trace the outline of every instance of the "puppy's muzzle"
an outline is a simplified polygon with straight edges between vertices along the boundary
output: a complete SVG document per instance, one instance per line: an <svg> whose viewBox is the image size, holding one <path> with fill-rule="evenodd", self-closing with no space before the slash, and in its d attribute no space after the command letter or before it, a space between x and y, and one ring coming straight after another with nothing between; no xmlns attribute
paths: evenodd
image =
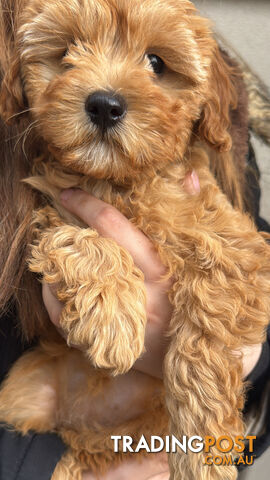
<svg viewBox="0 0 270 480"><path fill-rule="evenodd" d="M92 123L99 127L103 132L109 128L115 126L123 119L126 114L127 110L127 105L125 100L122 96L115 94L112 92L101 91L97 91L86 98L85 109Z"/></svg>

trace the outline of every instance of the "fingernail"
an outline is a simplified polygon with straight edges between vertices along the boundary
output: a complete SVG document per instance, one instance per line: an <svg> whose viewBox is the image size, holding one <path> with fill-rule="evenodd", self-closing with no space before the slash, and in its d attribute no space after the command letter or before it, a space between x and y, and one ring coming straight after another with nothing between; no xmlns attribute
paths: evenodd
<svg viewBox="0 0 270 480"><path fill-rule="evenodd" d="M193 170L191 174L192 183L194 188L195 194L201 193L200 192L200 184L198 176L195 170Z"/></svg>
<svg viewBox="0 0 270 480"><path fill-rule="evenodd" d="M63 190L60 195L60 200L64 203L66 202L76 193L76 189L74 189L70 188L70 189Z"/></svg>

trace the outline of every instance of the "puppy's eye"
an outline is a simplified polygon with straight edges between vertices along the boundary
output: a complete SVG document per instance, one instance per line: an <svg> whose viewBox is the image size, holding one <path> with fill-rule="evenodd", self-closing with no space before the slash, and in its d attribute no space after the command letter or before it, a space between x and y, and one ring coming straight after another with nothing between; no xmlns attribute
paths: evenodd
<svg viewBox="0 0 270 480"><path fill-rule="evenodd" d="M75 41L72 39L70 39L67 43L65 50L63 50L61 55L63 59L69 55L70 53L70 48L76 45Z"/></svg>
<svg viewBox="0 0 270 480"><path fill-rule="evenodd" d="M165 66L164 62L163 61L159 56L152 54L147 54L148 59L155 74L159 75L163 73Z"/></svg>
<svg viewBox="0 0 270 480"><path fill-rule="evenodd" d="M67 70L73 68L73 66L71 62L69 61L67 57L69 56L69 48L67 47L63 52L61 56L61 63L64 69Z"/></svg>

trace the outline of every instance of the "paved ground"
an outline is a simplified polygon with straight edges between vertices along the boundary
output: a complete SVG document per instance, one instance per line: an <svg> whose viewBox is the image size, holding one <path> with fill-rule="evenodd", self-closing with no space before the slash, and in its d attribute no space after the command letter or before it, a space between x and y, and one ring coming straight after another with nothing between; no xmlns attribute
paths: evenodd
<svg viewBox="0 0 270 480"><path fill-rule="evenodd" d="M261 77L266 85L270 88L270 0L193 0L198 8L215 22L216 28L232 45L241 55L253 70L256 73ZM270 149L263 145L255 139L254 144L260 168L262 174L261 185L263 193L261 209L261 215L270 221ZM247 472L240 475L239 480L270 480L270 447L262 458L252 467Z"/></svg>

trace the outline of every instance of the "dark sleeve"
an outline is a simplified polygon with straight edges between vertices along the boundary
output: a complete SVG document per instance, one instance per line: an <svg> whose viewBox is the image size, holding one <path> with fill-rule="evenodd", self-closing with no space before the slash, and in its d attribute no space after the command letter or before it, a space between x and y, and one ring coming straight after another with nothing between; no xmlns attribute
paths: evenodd
<svg viewBox="0 0 270 480"><path fill-rule="evenodd" d="M31 434L24 436L4 428L0 428L0 480L49 480L51 477L57 464L65 450L65 446L57 435L53 434Z"/></svg>
<svg viewBox="0 0 270 480"><path fill-rule="evenodd" d="M25 436L20 435L4 426L0 424L0 480L48 480L50 479L57 464L64 452L66 447L60 438L55 434L39 434L31 433ZM0 322L0 383L7 373L11 366L27 348L32 346L23 344L17 332L15 324L15 316L12 312L9 314L1 317Z"/></svg>
<svg viewBox="0 0 270 480"><path fill-rule="evenodd" d="M266 384L269 379L270 367L270 326L268 329L266 342L263 345L261 354L257 363L252 371L246 379L251 385L248 393L247 402L252 403L258 401L261 397Z"/></svg>
<svg viewBox="0 0 270 480"><path fill-rule="evenodd" d="M250 384L247 393L245 409L244 413L246 417L260 418L260 422L256 422L261 426L256 433L257 437L254 443L255 448L254 452L257 458L264 453L266 449L270 446L270 326L268 330L267 340L263 346L262 352L260 358L255 367L246 380ZM254 219L259 231L270 232L270 224L259 216L261 192L259 180L260 180L260 174L254 151L249 141L249 149L247 157L247 161L246 178L248 187L251 195L251 199L253 206L253 213ZM249 452L244 452L248 455Z"/></svg>
<svg viewBox="0 0 270 480"><path fill-rule="evenodd" d="M249 384L244 412L246 418L250 417L258 420L254 424L254 428L257 430L249 433L257 437L254 443L254 452L250 454L247 448L244 453L247 457L255 456L255 459L259 458L267 449L270 445L270 327L268 327L267 341L264 343L260 357L255 367L246 380ZM249 467L241 466L237 469L242 470Z"/></svg>

